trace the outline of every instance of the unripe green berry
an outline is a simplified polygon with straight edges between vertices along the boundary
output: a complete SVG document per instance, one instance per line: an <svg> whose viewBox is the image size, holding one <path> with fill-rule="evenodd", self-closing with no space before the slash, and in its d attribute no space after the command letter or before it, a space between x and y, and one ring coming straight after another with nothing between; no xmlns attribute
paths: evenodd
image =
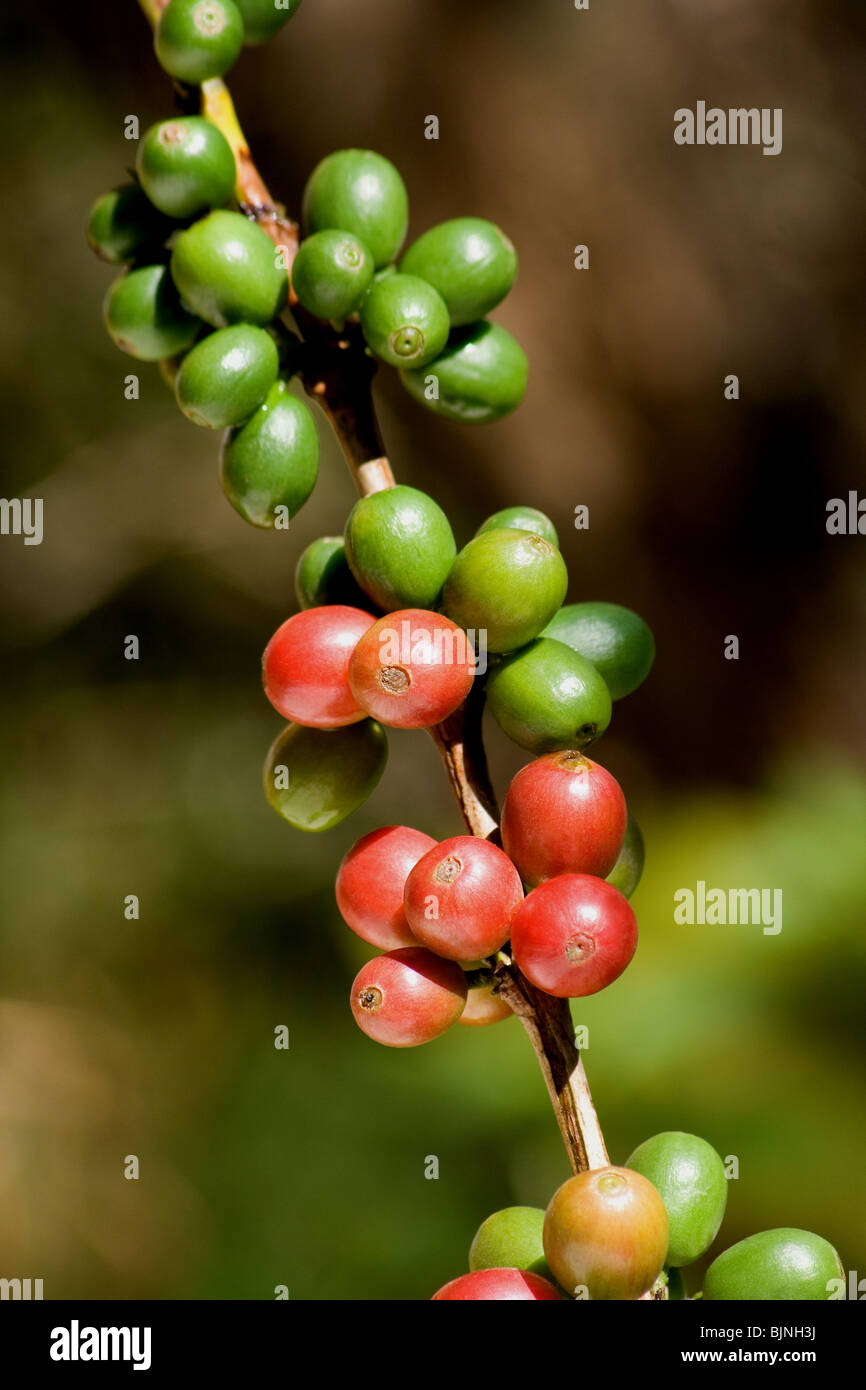
<svg viewBox="0 0 866 1390"><path fill-rule="evenodd" d="M477 536L492 530L507 529L525 530L538 535L558 548L559 540L557 532L551 520L541 511L529 506L512 506L503 509L489 516L476 531Z"/></svg>
<svg viewBox="0 0 866 1390"><path fill-rule="evenodd" d="M376 268L387 265L397 254L404 240L408 221L408 198L403 180L394 165L383 156L368 150L348 149L335 152L323 159L312 172L304 189L302 211L305 232L312 233L327 229L345 230L356 235L372 254Z"/></svg>
<svg viewBox="0 0 866 1390"><path fill-rule="evenodd" d="M459 553L447 577L442 600L442 611L461 627L487 631L487 650L498 653L510 652L524 646L536 637L562 602L568 583L566 566L558 550L540 536L513 529L502 529L484 533L471 540Z"/></svg>
<svg viewBox="0 0 866 1390"><path fill-rule="evenodd" d="M299 302L311 315L324 320L342 321L358 308L373 278L373 262L370 253L359 239L350 233L334 230L324 230L304 239L292 265L292 284Z"/></svg>
<svg viewBox="0 0 866 1390"><path fill-rule="evenodd" d="M244 44L253 45L264 43L274 36L294 14L301 4L301 0L271 0L234 0L243 18L244 36Z"/></svg>
<svg viewBox="0 0 866 1390"><path fill-rule="evenodd" d="M538 755L565 749L583 749L596 740L607 728L611 715L611 699L604 681L592 665L565 644L541 637L510 656L490 671L487 684L487 703L491 713L505 733L520 746Z"/></svg>
<svg viewBox="0 0 866 1390"><path fill-rule="evenodd" d="M137 183L128 183L98 197L91 210L86 237L92 249L102 260L115 264L131 261L144 249L161 245L172 230L173 222L156 209Z"/></svg>
<svg viewBox="0 0 866 1390"><path fill-rule="evenodd" d="M552 1278L544 1253L543 1232L545 1213L543 1209L525 1206L512 1206L495 1212L482 1222L470 1246L468 1263L470 1271L504 1268L516 1268L539 1274L548 1279Z"/></svg>
<svg viewBox="0 0 866 1390"><path fill-rule="evenodd" d="M638 886L642 875L645 859L645 848L642 833L633 816L629 813L624 841L620 853L612 870L607 876L607 881L617 888L626 898L630 898Z"/></svg>
<svg viewBox="0 0 866 1390"><path fill-rule="evenodd" d="M499 419L520 404L526 389L528 374L528 359L517 341L499 324L483 322L453 331L443 352L423 369L403 370L400 379L413 398L436 414L459 423L484 423Z"/></svg>
<svg viewBox="0 0 866 1390"><path fill-rule="evenodd" d="M390 365L399 367L408 365L421 366L435 358L447 341L449 328L447 308L435 289L419 278L398 273L375 283L368 292L361 307L361 324L365 339L375 354Z"/></svg>
<svg viewBox="0 0 866 1390"><path fill-rule="evenodd" d="M279 259L279 251L261 228L240 213L220 209L211 213L177 236L171 259L171 273L184 302L207 322L217 327L244 322L265 326L277 316L285 304L288 291L288 276Z"/></svg>
<svg viewBox="0 0 866 1390"><path fill-rule="evenodd" d="M630 609L609 602L592 601L564 606L554 617L543 634L566 643L592 663L604 677L614 702L632 692L646 677L654 661L655 647L652 633L644 621Z"/></svg>
<svg viewBox="0 0 866 1390"><path fill-rule="evenodd" d="M727 1179L721 1158L711 1145L697 1136L681 1132L663 1132L645 1141L634 1150L624 1166L640 1173L654 1185L664 1202L669 1221L669 1244L665 1263L677 1267L690 1265L709 1249L716 1237L724 1216L727 1198Z"/></svg>
<svg viewBox="0 0 866 1390"><path fill-rule="evenodd" d="M295 591L301 609L335 604L358 608L367 611L370 607L370 599L359 587L347 564L344 537L321 537L310 543L300 555L295 572Z"/></svg>
<svg viewBox="0 0 866 1390"><path fill-rule="evenodd" d="M401 272L421 277L433 286L445 300L452 326L473 323L482 318L508 295L517 273L517 256L512 243L496 225L481 218L465 217L450 220L434 227L420 237L403 256L400 266Z"/></svg>
<svg viewBox="0 0 866 1390"><path fill-rule="evenodd" d="M172 356L190 346L202 325L200 320L188 313L181 303L166 266L152 265L128 271L113 282L106 295L103 310L106 327L114 343L122 350L143 361L155 361Z"/></svg>
<svg viewBox="0 0 866 1390"><path fill-rule="evenodd" d="M767 1301L828 1300L833 1292L838 1297L838 1280L844 1280L844 1270L839 1255L831 1244L817 1234L793 1228L781 1228L758 1233L739 1242L722 1253L711 1263L704 1277L703 1296L704 1301Z"/></svg>
<svg viewBox="0 0 866 1390"><path fill-rule="evenodd" d="M220 429L240 424L250 416L265 399L276 378L278 369L278 353L272 337L264 330L250 325L242 324L215 331L202 340L184 358L178 371L175 384L176 398L183 413L195 423L211 429Z"/></svg>
<svg viewBox="0 0 866 1390"><path fill-rule="evenodd" d="M233 65L241 50L244 35L243 22L240 12L232 0L171 0L161 13L155 29L154 46L158 60L165 71L180 81L196 85L223 74Z"/></svg>
<svg viewBox="0 0 866 1390"><path fill-rule="evenodd" d="M219 207L228 201L234 188L236 173L233 153L222 132L208 120L196 115L161 122L149 128L140 142L137 158L137 171L142 187L150 201L165 214L177 219L190 218L209 208Z"/></svg>
<svg viewBox="0 0 866 1390"><path fill-rule="evenodd" d="M378 783L387 761L388 745L384 729L373 720L366 720L327 731L289 723L276 739L268 752L264 772L265 793L271 806L295 828L311 832L328 830L341 822L364 802Z"/></svg>
<svg viewBox="0 0 866 1390"><path fill-rule="evenodd" d="M310 496L317 478L319 457L319 441L312 413L304 402L292 395L286 381L280 379L271 388L266 398L246 423L228 432L221 451L221 482L227 498L244 519L258 527L274 527L278 508L284 508L288 518L294 517Z"/></svg>
<svg viewBox="0 0 866 1390"><path fill-rule="evenodd" d="M431 497L415 488L399 485L358 500L349 515L345 531L346 555L353 574L361 587L384 612L407 608L434 609L456 551L454 539L448 519Z"/></svg>

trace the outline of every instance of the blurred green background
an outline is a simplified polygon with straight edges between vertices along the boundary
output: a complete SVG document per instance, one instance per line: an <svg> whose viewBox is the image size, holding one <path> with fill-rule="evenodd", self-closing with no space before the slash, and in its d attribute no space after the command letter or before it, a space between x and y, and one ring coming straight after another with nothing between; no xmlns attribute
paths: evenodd
<svg viewBox="0 0 866 1390"><path fill-rule="evenodd" d="M246 52L230 82L268 183L296 211L306 173L332 147L380 148L402 168L412 198L412 234L458 213L487 215L508 229L522 257L517 287L496 316L521 338L533 364L529 393L518 414L494 426L463 430L423 414L384 371L376 393L395 472L444 504L462 544L490 510L518 501L547 509L559 528L576 598L602 597L636 607L656 630L658 659L648 685L620 706L597 755L620 779L647 838L648 867L635 899L642 939L634 965L611 990L573 1008L591 1035L585 1061L614 1161L658 1129L693 1129L740 1163L719 1248L755 1230L788 1224L818 1230L862 1273L866 1255L866 1026L863 538L825 534L825 502L866 484L863 465L864 152L857 115L865 68L861 7L838 0L593 5L579 13L565 0L406 3L308 0L275 44ZM89 256L83 233L90 202L135 162L122 122L132 112L145 128L173 107L134 0L87 8L49 1L38 14L7 6L0 58L6 109L1 338L5 494L45 498L44 544L0 539L3 627L0 972L0 1275L44 1278L46 1297L269 1298L280 1283L296 1298L424 1298L461 1270L477 1223L506 1202L544 1203L568 1170L534 1059L517 1022L453 1033L417 1052L382 1050L355 1030L346 993L366 950L338 920L331 884L341 854L368 828L405 821L441 837L461 829L430 739L395 734L387 774L361 813L325 837L302 837L274 817L260 792L261 761L280 722L260 693L259 655L275 626L293 611L293 562L311 537L340 530L354 493L325 425L320 483L288 535L255 533L227 505L217 483L218 440L181 419L157 371L120 357L100 327L100 303L112 272ZM696 102L784 108L784 152L673 146L673 110ZM783 888L784 930L674 925L672 893L701 879L713 886ZM492 729L489 744L499 792L525 758ZM124 375L140 372L141 400L124 401ZM590 246L590 271L571 268L575 244ZM140 661L123 660L125 635L140 636ZM124 920L124 897L140 895L141 920ZM728 372L740 375L740 401L722 397ZM741 660L723 660L726 635L740 636ZM424 116L440 116L440 141L424 140ZM576 505L590 506L589 531L571 527ZM139 1156L140 1181L123 1179L125 1155ZM273 1049L277 1025L290 1027L290 1050ZM426 1156L439 1157L439 1180L424 1179Z"/></svg>

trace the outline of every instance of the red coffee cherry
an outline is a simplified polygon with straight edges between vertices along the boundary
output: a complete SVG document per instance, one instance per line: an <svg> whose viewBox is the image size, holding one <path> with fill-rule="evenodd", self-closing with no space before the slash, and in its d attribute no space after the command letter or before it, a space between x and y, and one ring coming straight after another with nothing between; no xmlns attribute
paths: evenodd
<svg viewBox="0 0 866 1390"><path fill-rule="evenodd" d="M552 1196L545 1216L543 1239L545 1256L554 1277L569 1294L593 1300L634 1300L649 1289L662 1270L668 1245L668 1222L665 1206L655 1187L645 1177L630 1170L611 1166L582 1173L567 1180Z"/></svg>
<svg viewBox="0 0 866 1390"><path fill-rule="evenodd" d="M460 1016L466 1003L467 987L465 975L458 965L440 958L419 946L391 951L372 960L363 967L353 983L350 999L353 1015L360 1028L375 1041L394 1047L410 1047L431 1041L449 1028Z"/></svg>
<svg viewBox="0 0 866 1390"><path fill-rule="evenodd" d="M605 877L615 865L625 837L627 814L625 799L618 783L603 767L576 751L568 750L543 755L519 771L510 784L502 807L502 844L528 886L534 886L560 873L584 873Z"/></svg>
<svg viewBox="0 0 866 1390"><path fill-rule="evenodd" d="M404 826L390 826L372 831L357 841L342 859L337 875L335 889L338 908L345 922L359 937L384 951L418 944L409 927L403 908L403 895L406 878L418 859L437 844L433 838L415 829Z"/></svg>
<svg viewBox="0 0 866 1390"><path fill-rule="evenodd" d="M456 836L441 842L422 857L408 875L404 891L404 907L410 928L417 939L439 955L457 962L481 959L497 952L508 938L512 916L524 897L519 874L501 849L489 842L472 836Z"/></svg>
<svg viewBox="0 0 866 1390"><path fill-rule="evenodd" d="M562 1301L561 1296L550 1282L538 1275L529 1272L511 1268L481 1270L461 1275L440 1288L430 1301Z"/></svg>
<svg viewBox="0 0 866 1390"><path fill-rule="evenodd" d="M368 713L387 725L403 728L425 728L439 723L455 710L467 696L474 677L474 652L464 631L442 615L422 609L404 609L387 614L366 632L353 653L349 669L349 682L356 702Z"/></svg>
<svg viewBox="0 0 866 1390"><path fill-rule="evenodd" d="M466 1005L459 1021L461 1026L479 1027L488 1026L513 1016L513 1011L501 996L489 982L475 985L470 985Z"/></svg>
<svg viewBox="0 0 866 1390"><path fill-rule="evenodd" d="M350 657L360 638L376 621L371 615L355 608L339 605L307 609L293 616L281 625L268 643L263 656L263 684L268 699L284 717L298 724L323 729L332 729L361 720L366 716L351 692L348 676Z"/></svg>
<svg viewBox="0 0 866 1390"><path fill-rule="evenodd" d="M572 874L552 878L531 891L517 910L511 924L512 955L530 982L554 997L582 997L603 990L624 971L637 949L637 924L633 910L621 893L603 880L590 875Z"/></svg>

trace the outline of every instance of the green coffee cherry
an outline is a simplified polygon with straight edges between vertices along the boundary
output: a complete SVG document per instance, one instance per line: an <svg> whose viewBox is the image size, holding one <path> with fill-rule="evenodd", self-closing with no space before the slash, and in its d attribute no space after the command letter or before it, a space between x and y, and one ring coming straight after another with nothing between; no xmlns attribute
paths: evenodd
<svg viewBox="0 0 866 1390"><path fill-rule="evenodd" d="M87 236L91 248L102 260L115 264L132 261L144 248L160 246L170 233L173 225L171 220L158 211L136 183L128 183L103 194L93 205L88 223Z"/></svg>
<svg viewBox="0 0 866 1390"><path fill-rule="evenodd" d="M697 1136L681 1132L663 1132L647 1140L635 1149L625 1166L640 1173L654 1185L662 1198L668 1215L669 1243L666 1264L679 1267L691 1264L707 1251L715 1239L724 1217L727 1198L727 1180L721 1158L711 1145Z"/></svg>
<svg viewBox="0 0 866 1390"><path fill-rule="evenodd" d="M373 261L369 252L360 240L350 233L337 230L324 230L304 239L292 265L292 284L300 304L317 318L341 322L358 308L373 278Z"/></svg>
<svg viewBox="0 0 866 1390"><path fill-rule="evenodd" d="M419 238L403 256L400 267L401 272L423 278L435 288L446 303L453 326L475 323L503 300L511 288L517 272L517 256L512 243L496 225L481 218L465 217L451 220L435 226Z"/></svg>
<svg viewBox="0 0 866 1390"><path fill-rule="evenodd" d="M514 1206L497 1211L483 1221L471 1243L468 1262L470 1271L489 1269L516 1268L539 1274L548 1279L552 1278L544 1255L543 1240L544 1210L526 1206Z"/></svg>
<svg viewBox="0 0 866 1390"><path fill-rule="evenodd" d="M643 870L645 859L645 850L643 837L639 827L633 816L629 812L624 842L614 867L607 877L607 881L617 888L626 898L630 898L638 886Z"/></svg>
<svg viewBox="0 0 866 1390"><path fill-rule="evenodd" d="M295 13L301 4L301 0L278 0L263 0L234 0L243 18L244 43L248 45L262 44L272 38Z"/></svg>
<svg viewBox="0 0 866 1390"><path fill-rule="evenodd" d="M346 556L351 570L360 587L386 612L406 608L430 609L435 606L456 552L455 541L448 519L431 497L416 488L399 485L360 499L349 514L345 531Z"/></svg>
<svg viewBox="0 0 866 1390"><path fill-rule="evenodd" d="M601 735L608 726L611 715L611 699L604 681L592 665L562 643L542 638L515 652L490 671L487 684L487 703L491 713L505 733L517 744L538 756L559 750L585 748Z"/></svg>
<svg viewBox="0 0 866 1390"><path fill-rule="evenodd" d="M267 332L251 325L242 324L212 332L194 347L182 361L175 382L176 398L183 413L195 423L214 430L241 424L262 404L277 376L278 354L273 340Z"/></svg>
<svg viewBox="0 0 866 1390"><path fill-rule="evenodd" d="M302 213L305 232L313 233L328 229L344 230L357 236L372 254L376 268L384 266L396 256L404 240L408 222L408 198L403 180L394 165L383 156L368 150L348 149L332 153L317 165L308 179L303 196Z"/></svg>
<svg viewBox="0 0 866 1390"><path fill-rule="evenodd" d="M496 653L510 652L525 645L538 635L560 605L567 589L568 577L566 567L558 550L542 537L520 530L500 529L474 537L459 553L448 575L443 592L442 611L461 627L487 631L487 650Z"/></svg>
<svg viewBox="0 0 866 1390"><path fill-rule="evenodd" d="M361 307L361 324L365 339L375 354L390 365L398 367L409 365L421 366L436 357L447 341L449 329L447 308L438 293L422 279L399 273L376 282L367 294Z"/></svg>
<svg viewBox="0 0 866 1390"><path fill-rule="evenodd" d="M568 605L557 613L543 634L564 642L592 662L606 680L613 700L618 700L636 689L648 674L654 660L655 646L652 632L643 620L631 610L616 604L595 601Z"/></svg>
<svg viewBox="0 0 866 1390"><path fill-rule="evenodd" d="M499 419L520 404L527 385L528 363L524 352L515 339L498 324L483 322L453 331L443 352L424 369L403 370L400 378L412 397L441 417L461 423L484 423Z"/></svg>
<svg viewBox="0 0 866 1390"><path fill-rule="evenodd" d="M333 604L339 604L368 611L371 606L370 599L359 587L350 571L346 557L343 537L321 537L310 543L300 555L295 572L295 590L299 606L303 609Z"/></svg>
<svg viewBox="0 0 866 1390"><path fill-rule="evenodd" d="M294 517L310 496L317 478L319 457L319 441L312 413L304 402L291 395L287 381L279 380L273 385L264 401L246 423L228 432L221 453L221 481L226 497L245 520L258 527L274 527L278 508L285 508L288 518Z"/></svg>
<svg viewBox="0 0 866 1390"><path fill-rule="evenodd" d="M268 751L264 772L265 794L272 807L295 828L311 832L328 830L341 822L364 802L379 781L387 760L388 746L384 730L373 720L364 721L327 731L289 723Z"/></svg>
<svg viewBox="0 0 866 1390"><path fill-rule="evenodd" d="M266 326L281 311L287 299L288 275L280 262L278 250L263 230L240 213L221 210L212 212L179 235L171 255L171 273L184 302L205 321L216 327L243 322Z"/></svg>
<svg viewBox="0 0 866 1390"><path fill-rule="evenodd" d="M558 548L559 544L558 534L551 520L541 511L528 506L512 506L501 510L493 514L484 521L475 534L480 535L492 530L505 529L518 529L531 532L540 536Z"/></svg>
<svg viewBox="0 0 866 1390"><path fill-rule="evenodd" d="M844 1270L838 1253L826 1240L810 1232L792 1228L780 1228L759 1233L745 1239L726 1250L713 1261L706 1272L702 1292L705 1301L766 1301L827 1300L838 1286L831 1282L844 1278Z"/></svg>
<svg viewBox="0 0 866 1390"><path fill-rule="evenodd" d="M103 310L105 324L114 343L122 350L143 361L155 361L175 354L190 346L201 327L200 321L184 310L166 267L162 265L152 265L128 271L113 282L106 295Z"/></svg>
<svg viewBox="0 0 866 1390"><path fill-rule="evenodd" d="M209 121L196 115L161 122L151 127L141 139L137 159L137 172L143 189L152 204L170 217L181 219L190 218L209 208L219 207L228 201L234 189L236 173L233 153L223 134Z"/></svg>
<svg viewBox="0 0 866 1390"><path fill-rule="evenodd" d="M668 1291L668 1301L685 1301L688 1297L684 1278L679 1268L671 1267L664 1271L667 1277Z"/></svg>
<svg viewBox="0 0 866 1390"><path fill-rule="evenodd" d="M232 0L171 0L160 15L155 29L154 46L157 58L164 70L179 81L196 85L223 74L235 63L243 44L244 30L240 12Z"/></svg>

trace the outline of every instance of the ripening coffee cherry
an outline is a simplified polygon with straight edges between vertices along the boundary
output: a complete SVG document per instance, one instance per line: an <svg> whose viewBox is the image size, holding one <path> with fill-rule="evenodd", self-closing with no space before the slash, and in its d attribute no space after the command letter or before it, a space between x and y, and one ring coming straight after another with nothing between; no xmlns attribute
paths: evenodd
<svg viewBox="0 0 866 1390"><path fill-rule="evenodd" d="M510 1267L538 1274L549 1279L550 1273L544 1253L543 1232L545 1213L543 1209L526 1206L511 1206L494 1213L482 1222L471 1243L468 1262L470 1271Z"/></svg>
<svg viewBox="0 0 866 1390"><path fill-rule="evenodd" d="M419 944L410 929L404 912L403 899L405 881L415 864L436 842L431 836L407 826L389 826L371 832L359 839L345 855L338 870L335 887L337 906L345 922L359 937L384 951Z"/></svg>
<svg viewBox="0 0 866 1390"><path fill-rule="evenodd" d="M603 602L587 602L564 606L554 617L542 634L566 643L595 666L608 685L612 699L616 701L635 690L647 676L654 660L655 646L652 631L636 613L619 605Z"/></svg>
<svg viewBox="0 0 866 1390"><path fill-rule="evenodd" d="M386 611L405 608L434 608L456 553L454 537L448 519L431 497L415 488L398 485L359 499L349 514L345 530L346 557L357 582L379 607Z"/></svg>
<svg viewBox="0 0 866 1390"><path fill-rule="evenodd" d="M339 230L324 230L307 238L302 242L292 265L292 284L299 302L308 312L321 319L340 322L357 310L373 278L373 260L368 250L355 235Z"/></svg>
<svg viewBox="0 0 866 1390"><path fill-rule="evenodd" d="M619 890L626 898L630 898L639 884L645 861L645 850L643 836L637 823L629 812L627 819L625 836L621 850L613 869L606 876L607 881Z"/></svg>
<svg viewBox="0 0 866 1390"><path fill-rule="evenodd" d="M416 939L440 956L456 961L467 961L491 956L500 950L509 936L512 918L524 898L519 874L503 851L490 842L470 835L451 837L428 850L409 873L404 890L404 907L409 925Z"/></svg>
<svg viewBox="0 0 866 1390"><path fill-rule="evenodd" d="M313 416L306 404L291 393L288 382L277 380L263 402L246 423L228 432L223 441L220 463L221 484L227 499L244 519L256 527L273 528L278 517L277 508L284 508L287 518L294 517L310 496L317 478L319 458L319 440Z"/></svg>
<svg viewBox="0 0 866 1390"><path fill-rule="evenodd" d="M604 880L588 874L564 874L550 879L531 890L515 913L511 923L511 947L513 956L523 973L536 986L554 997L577 998L597 993L613 983L625 970L636 951L638 931L635 915L627 900Z"/></svg>
<svg viewBox="0 0 866 1390"><path fill-rule="evenodd" d="M459 966L417 946L391 951L367 963L356 976L350 996L353 1015L360 1028L375 1041L391 1047L411 1047L431 1041L457 1022L465 1005L467 990L465 977Z"/></svg>
<svg viewBox="0 0 866 1390"><path fill-rule="evenodd" d="M310 832L319 832L333 828L358 808L372 792L380 779L387 760L388 746L384 730L373 721L367 720L328 731L288 724L269 749L264 770L264 786L267 799L280 816L295 828Z"/></svg>
<svg viewBox="0 0 866 1390"><path fill-rule="evenodd" d="M393 164L383 156L368 150L348 149L331 153L316 166L308 180L303 193L302 216L306 234L329 229L341 230L355 234L370 252L378 270L395 258L404 240L408 223L408 197L402 178Z"/></svg>
<svg viewBox="0 0 866 1390"><path fill-rule="evenodd" d="M291 617L278 628L265 649L262 661L264 693L280 714L298 724L321 729L333 729L362 720L366 713L356 701L349 686L348 674L350 658L360 638L375 622L372 616L357 609L335 605L306 610Z"/></svg>
<svg viewBox="0 0 866 1390"><path fill-rule="evenodd" d="M466 698L474 678L474 652L464 633L441 614L419 609L405 609L388 614L377 621L359 640L350 660L349 683L357 703L369 714L389 726L403 728L429 728L447 718ZM471 952L458 958L469 959Z"/></svg>
<svg viewBox="0 0 866 1390"><path fill-rule="evenodd" d="M533 886L562 873L584 873L604 877L615 865L623 843L627 819L626 803L619 784L604 768L578 752L567 750L539 757L516 774L508 788L502 810L502 846L517 867L525 884Z"/></svg>
<svg viewBox="0 0 866 1390"><path fill-rule="evenodd" d="M529 506L512 506L503 509L489 516L476 531L477 536L492 530L509 529L517 529L531 532L540 536L559 549L559 540L557 532L551 520L541 511Z"/></svg>
<svg viewBox="0 0 866 1390"><path fill-rule="evenodd" d="M562 1301L561 1296L552 1284L537 1274L512 1268L480 1270L459 1276L440 1288L430 1301Z"/></svg>
<svg viewBox="0 0 866 1390"><path fill-rule="evenodd" d="M525 394L528 377L528 360L518 342L500 325L483 320L479 323L451 331L446 348L426 367L400 371L400 379L411 396L435 414L459 423L484 423L497 420L517 407Z"/></svg>
<svg viewBox="0 0 866 1390"><path fill-rule="evenodd" d="M140 360L152 362L188 349L202 326L201 321L184 310L166 267L162 265L152 265L127 271L112 283L106 295L103 308L104 321L109 334L117 347Z"/></svg>
<svg viewBox="0 0 866 1390"><path fill-rule="evenodd" d="M196 424L213 429L224 429L245 421L264 401L276 379L278 368L278 352L272 337L265 330L246 324L238 324L209 334L186 355L180 365L175 381L176 398L183 413Z"/></svg>
<svg viewBox="0 0 866 1390"><path fill-rule="evenodd" d="M274 0L234 0L243 18L244 44L255 45L263 43L272 38L294 14L301 4L301 0Z"/></svg>
<svg viewBox="0 0 866 1390"><path fill-rule="evenodd" d="M818 1235L795 1228L780 1228L758 1233L739 1242L722 1253L711 1263L704 1277L703 1296L704 1301L826 1301L840 1286L832 1281L844 1280L844 1269L838 1253L831 1244Z"/></svg>
<svg viewBox="0 0 866 1390"><path fill-rule="evenodd" d="M154 47L160 66L173 77L188 84L196 85L223 74L234 64L241 50L244 35L242 15L232 0L171 0L161 13L155 30Z"/></svg>
<svg viewBox="0 0 866 1390"><path fill-rule="evenodd" d="M364 298L360 312L362 330L367 344L380 359L395 367L420 367L434 359L446 344L449 331L448 313L444 302L435 289L420 278L402 274L396 274L374 283Z"/></svg>
<svg viewBox="0 0 866 1390"><path fill-rule="evenodd" d="M535 638L562 602L568 583L567 569L558 549L538 535L507 528L483 533L472 540L460 551L448 574L443 591L442 610L461 627L487 631L487 650L497 653L505 653L524 646Z"/></svg>
<svg viewBox="0 0 866 1390"><path fill-rule="evenodd" d="M466 1007L459 1021L461 1026L480 1027L488 1026L514 1016L510 1007L498 992L492 979L486 982L474 983L470 977Z"/></svg>
<svg viewBox="0 0 866 1390"><path fill-rule="evenodd" d="M505 733L520 746L538 755L558 750L585 748L599 737L608 726L612 710L610 694L602 677L590 663L565 644L550 638L538 638L491 670L487 685L487 703L491 713Z"/></svg>
<svg viewBox="0 0 866 1390"><path fill-rule="evenodd" d="M636 1172L612 1166L584 1172L567 1180L554 1194L548 1206L544 1224L544 1251L553 1276L567 1292L594 1300L634 1300L649 1289L662 1270L668 1242L668 1225L664 1204L652 1184Z"/></svg>
<svg viewBox="0 0 866 1390"><path fill-rule="evenodd" d="M209 208L219 208L231 198L236 176L234 156L225 136L209 121L197 115L163 121L149 128L140 142L136 164L141 185L151 203L169 217L180 219L190 218Z"/></svg>
<svg viewBox="0 0 866 1390"><path fill-rule="evenodd" d="M663 1132L645 1141L634 1150L624 1166L640 1173L654 1185L664 1202L669 1222L669 1242L666 1264L679 1268L691 1264L707 1251L715 1239L724 1217L727 1198L727 1181L723 1163L715 1148L697 1136L681 1132Z"/></svg>
<svg viewBox="0 0 866 1390"><path fill-rule="evenodd" d="M517 274L517 257L513 244L497 226L481 218L464 217L450 220L433 227L416 240L403 257L400 266L401 272L424 279L436 289L445 301L453 326L471 324L482 318L506 297Z"/></svg>
<svg viewBox="0 0 866 1390"><path fill-rule="evenodd" d="M172 231L173 222L157 210L136 183L128 183L101 195L92 206L87 231L88 243L96 255L106 262L119 264L133 260L142 251L160 246Z"/></svg>
<svg viewBox="0 0 866 1390"><path fill-rule="evenodd" d="M343 537L325 536L312 541L300 555L295 572L295 592L300 607L304 609L331 604L341 604L358 608L369 608L371 602L357 584L348 566Z"/></svg>
<svg viewBox="0 0 866 1390"><path fill-rule="evenodd" d="M287 299L288 277L275 246L261 228L240 213L217 209L177 236L171 256L171 273L184 302L207 322L218 328L242 322L265 326L281 311Z"/></svg>

